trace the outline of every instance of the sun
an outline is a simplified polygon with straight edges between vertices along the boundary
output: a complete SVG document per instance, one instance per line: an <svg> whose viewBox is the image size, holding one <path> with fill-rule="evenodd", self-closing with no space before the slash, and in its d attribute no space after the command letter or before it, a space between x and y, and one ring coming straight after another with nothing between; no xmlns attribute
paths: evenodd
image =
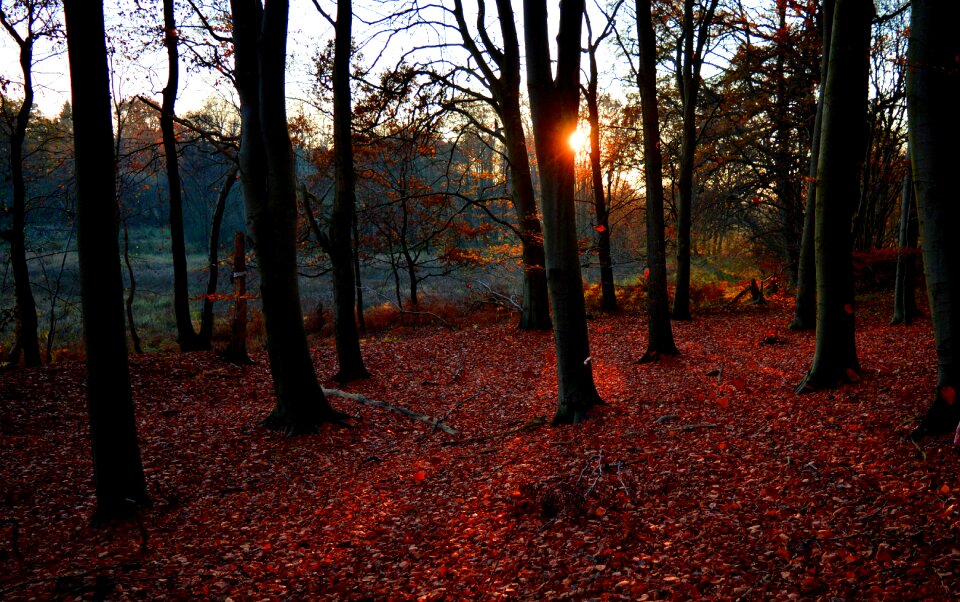
<svg viewBox="0 0 960 602"><path fill-rule="evenodd" d="M576 153L584 151L588 148L589 142L588 133L578 127L568 138L568 142L572 150Z"/></svg>

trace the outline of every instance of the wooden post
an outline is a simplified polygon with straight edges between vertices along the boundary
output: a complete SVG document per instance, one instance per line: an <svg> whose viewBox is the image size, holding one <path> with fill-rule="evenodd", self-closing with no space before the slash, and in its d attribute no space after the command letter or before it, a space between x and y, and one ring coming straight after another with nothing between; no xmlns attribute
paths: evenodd
<svg viewBox="0 0 960 602"><path fill-rule="evenodd" d="M245 247L244 234L236 231L234 241L233 266L231 279L233 283L235 300L232 321L232 331L230 341L224 352L224 356L227 361L238 364L249 364L253 363L248 355L246 347L247 312Z"/></svg>

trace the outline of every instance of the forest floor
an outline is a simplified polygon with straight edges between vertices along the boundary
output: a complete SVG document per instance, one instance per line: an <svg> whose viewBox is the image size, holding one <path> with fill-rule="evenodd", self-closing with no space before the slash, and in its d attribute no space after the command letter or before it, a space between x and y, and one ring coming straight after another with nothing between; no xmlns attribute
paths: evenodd
<svg viewBox="0 0 960 602"><path fill-rule="evenodd" d="M582 425L550 427L555 403L555 367L552 334L519 332L510 324L389 331L364 341L364 353L373 377L345 389L443 419L460 432L452 436L408 418L334 397L333 405L362 419L309 436L286 438L257 424L271 410L272 387L264 356L247 368L224 364L213 354L155 354L131 358L143 459L153 503L134 520L92 529L93 496L82 364L68 362L39 370L0 373L0 599L502 599L949 599L960 598L960 458L949 436L914 444L905 438L933 392L936 363L929 318L906 327L888 327L888 304L867 300L858 309L858 345L864 373L861 383L802 396L793 393L813 354L814 334L788 331L790 310L785 302L709 312L673 326L682 356L651 364L636 364L646 345L646 318L633 314L597 317L589 322L595 377L605 403ZM323 376L335 373L335 352L329 341L318 341L315 362Z"/></svg>

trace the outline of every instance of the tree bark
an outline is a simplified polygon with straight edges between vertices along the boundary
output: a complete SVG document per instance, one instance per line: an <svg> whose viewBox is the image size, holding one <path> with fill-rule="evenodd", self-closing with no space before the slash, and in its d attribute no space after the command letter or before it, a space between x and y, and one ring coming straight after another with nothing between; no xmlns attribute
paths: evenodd
<svg viewBox="0 0 960 602"><path fill-rule="evenodd" d="M329 246L334 294L333 322L339 369L333 380L343 383L369 376L362 357L355 313L355 296L356 288L352 233L355 216L356 199L352 141L350 76L352 16L352 0L337 0L333 76L333 131L335 174L335 191L329 229Z"/></svg>
<svg viewBox="0 0 960 602"><path fill-rule="evenodd" d="M182 188L180 177L176 135L174 127L175 107L179 84L179 57L178 48L179 34L175 18L174 0L163 0L164 30L164 44L167 50L168 76L167 85L163 88L160 123L166 166L169 202L169 217L174 284L174 311L177 330L177 340L181 351L191 351L209 349L209 339L205 342L195 332L190 313L188 275L184 234Z"/></svg>
<svg viewBox="0 0 960 602"><path fill-rule="evenodd" d="M666 269L663 176L658 103L656 93L656 64L655 43L650 0L636 0L636 7L638 38L640 54L638 66L638 86L640 90L643 134L644 170L646 193L646 225L648 274L647 281L649 346L640 361L654 361L661 355L675 356L680 354L674 342L670 317Z"/></svg>
<svg viewBox="0 0 960 602"><path fill-rule="evenodd" d="M248 229L254 244L261 281L261 298L267 338L267 347L277 404L264 422L268 427L282 430L289 434L315 432L322 423L342 420L342 416L330 406L318 383L303 324L296 259L296 225L297 213L293 156L286 118L284 85L288 4L287 0L272 0L264 7L259 0L231 0L235 66L235 81L241 105L241 143L239 158Z"/></svg>
<svg viewBox="0 0 960 602"><path fill-rule="evenodd" d="M102 2L64 0L64 8L72 90L78 223L78 247L83 327L87 358L87 392L97 504L95 519L99 521L125 515L148 500L137 438L124 327L123 292L118 243L118 213L113 155L113 136Z"/></svg>
<svg viewBox="0 0 960 602"><path fill-rule="evenodd" d="M792 330L813 330L816 326L816 272L814 243L816 223L816 196L821 133L824 104L824 88L828 70L833 23L834 0L823 0L821 10L822 36L821 85L818 97L817 108L811 145L806 194L804 220L797 274L797 285L794 317L788 327Z"/></svg>
<svg viewBox="0 0 960 602"><path fill-rule="evenodd" d="M960 120L956 108L956 100L960 94L960 73L956 60L960 53L960 37L956 36L955 27L960 18L960 4L934 0L915 0L912 5L911 32L909 41L907 82L910 149L913 163L913 177L919 215L925 278L937 352L938 375L934 399L922 422L912 435L913 439L954 431L960 421L960 403L956 399L956 388L960 379L960 350L957 343L960 330L960 256L957 252L956 238L960 222L960 202L957 184L957 166L960 161Z"/></svg>
<svg viewBox="0 0 960 602"><path fill-rule="evenodd" d="M579 98L580 33L584 7L584 0L565 0L561 3L557 45L556 77L553 77L545 0L523 0L528 87L541 186L547 283L553 311L558 380L558 405L553 424L574 423L584 420L592 406L602 403L593 380L582 282L576 233L574 158L568 139L577 126Z"/></svg>
<svg viewBox="0 0 960 602"><path fill-rule="evenodd" d="M919 226L912 174L912 166L905 173L901 198L901 210L894 298L894 311L891 325L904 324L909 325L917 314L916 293L916 255L918 251Z"/></svg>
<svg viewBox="0 0 960 602"><path fill-rule="evenodd" d="M828 73L824 89L824 104L817 183L815 246L817 292L816 349L811 367L796 389L798 393L837 386L842 383L859 381L860 366L856 351L851 225L859 190L859 171L865 143L865 128L861 126L866 118L871 21L874 13L873 0L838 0L835 9Z"/></svg>
<svg viewBox="0 0 960 602"><path fill-rule="evenodd" d="M35 95L32 75L34 34L33 29L34 23L33 6L27 20L27 33L24 38L5 17L2 18L2 23L19 47L19 62L23 78L24 97L16 115L9 142L10 148L10 163L13 192L12 220L11 229L3 234L10 244L10 260L14 278L15 308L15 344L9 360L11 366L16 367L19 362L19 354L23 353L25 367L36 367L41 365L41 355L38 337L38 319L35 300L33 296L26 253L26 187L24 171L24 145Z"/></svg>

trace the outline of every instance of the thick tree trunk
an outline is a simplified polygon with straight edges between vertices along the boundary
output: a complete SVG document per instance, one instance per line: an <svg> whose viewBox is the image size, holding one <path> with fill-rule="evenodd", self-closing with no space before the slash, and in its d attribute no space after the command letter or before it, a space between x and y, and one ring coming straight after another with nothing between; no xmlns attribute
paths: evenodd
<svg viewBox="0 0 960 602"><path fill-rule="evenodd" d="M334 294L333 322L339 369L333 380L343 383L369 376L362 357L355 313L355 297L356 289L352 234L352 228L355 221L355 179L352 142L350 73L352 17L352 0L338 0L333 71L333 126L335 169L335 193L331 215L329 234L329 246Z"/></svg>
<svg viewBox="0 0 960 602"><path fill-rule="evenodd" d="M579 97L580 32L584 7L584 0L566 0L561 4L557 46L556 79L552 73L545 0L524 0L524 16L528 87L541 186L547 283L553 311L558 380L558 404L554 424L575 423L584 419L591 408L602 401L596 390L593 379L576 232L574 157L568 141L577 124Z"/></svg>
<svg viewBox="0 0 960 602"><path fill-rule="evenodd" d="M957 344L960 333L960 256L957 252L956 236L960 228L960 202L958 198L957 167L960 162L960 117L957 112L956 100L960 95L960 71L956 60L960 53L960 40L955 29L960 19L960 4L937 0L915 0L913 4L907 75L910 149L912 156L914 185L917 199L926 285L937 351L938 372L935 396L927 414L912 436L916 438L955 431L960 421L960 403L956 399L956 389L960 384L960 349Z"/></svg>
<svg viewBox="0 0 960 602"><path fill-rule="evenodd" d="M636 0L636 6L638 37L640 52L638 68L638 85L641 94L646 205L648 328L649 339L646 351L640 361L653 361L662 355L679 356L672 333L667 287L664 212L663 172L660 137L658 101L656 95L656 66L655 43L650 0Z"/></svg>
<svg viewBox="0 0 960 602"><path fill-rule="evenodd" d="M824 102L824 85L826 81L829 62L835 0L824 0L821 7L822 39L821 84L819 93L810 153L803 228L797 274L797 285L794 317L788 327L792 330L813 330L816 326L816 276L815 257L816 197L819 155Z"/></svg>
<svg viewBox="0 0 960 602"><path fill-rule="evenodd" d="M860 368L856 348L855 331L851 223L859 190L859 165L862 160L866 129L861 126L866 117L870 32L874 9L872 0L838 0L835 9L828 73L824 89L824 104L817 183L815 244L817 292L816 350L811 367L797 388L798 393L837 386L842 383L859 381Z"/></svg>
<svg viewBox="0 0 960 602"><path fill-rule="evenodd" d="M588 53L590 68L590 78L586 90L586 96L590 129L590 159L597 238L597 250L600 267L601 301L600 306L603 311L614 312L618 310L611 256L611 236L608 209L606 201L601 162L600 129L598 98L598 69L595 46L591 46Z"/></svg>
<svg viewBox="0 0 960 602"><path fill-rule="evenodd" d="M182 194L176 136L174 127L175 107L179 84L179 61L178 48L179 34L175 19L174 0L163 0L164 30L164 44L167 50L168 74L167 84L163 90L160 123L165 158L169 200L169 217L174 284L174 309L178 343L181 351L190 351L209 349L209 340L205 344L194 330L190 313L187 265L183 223Z"/></svg>
<svg viewBox="0 0 960 602"><path fill-rule="evenodd" d="M204 301L202 306L201 321L199 332L200 346L210 349L213 333L214 317L213 312L216 292L218 287L220 231L227 200L239 173L239 168L235 166L228 173L218 193L217 202L212 219L208 247L208 279Z"/></svg>
<svg viewBox="0 0 960 602"><path fill-rule="evenodd" d="M287 129L284 86L288 1L271 0L264 9L259 0L231 0L235 58L235 80L241 104L241 146L239 156L248 227L257 256L261 282L261 297L267 337L267 348L277 401L274 409L264 422L269 427L283 430L289 434L315 432L323 422L340 421L342 416L330 406L318 384L303 324L296 259L296 225L297 211L292 147Z"/></svg>
<svg viewBox="0 0 960 602"><path fill-rule="evenodd" d="M64 7L72 89L78 224L78 249L84 336L87 356L87 391L97 503L95 519L104 520L127 514L148 500L137 438L124 328L123 289L119 256L112 124L102 2L64 0Z"/></svg>
<svg viewBox="0 0 960 602"><path fill-rule="evenodd" d="M33 38L31 31L26 37L15 36L19 47L19 61L23 77L24 97L16 116L10 139L10 163L13 192L12 220L11 229L2 235L10 242L10 260L14 278L15 308L15 352L10 355L10 364L15 367L19 362L19 354L23 354L26 368L41 366L41 355L38 337L38 317L29 277L29 271L26 253L26 190L23 149L34 100L34 94L32 74ZM32 28L32 20L28 25Z"/></svg>
<svg viewBox="0 0 960 602"><path fill-rule="evenodd" d="M917 314L916 291L916 257L918 250L919 227L911 165L905 173L901 201L901 210L895 283L894 302L894 310L891 325L904 324L910 325Z"/></svg>

